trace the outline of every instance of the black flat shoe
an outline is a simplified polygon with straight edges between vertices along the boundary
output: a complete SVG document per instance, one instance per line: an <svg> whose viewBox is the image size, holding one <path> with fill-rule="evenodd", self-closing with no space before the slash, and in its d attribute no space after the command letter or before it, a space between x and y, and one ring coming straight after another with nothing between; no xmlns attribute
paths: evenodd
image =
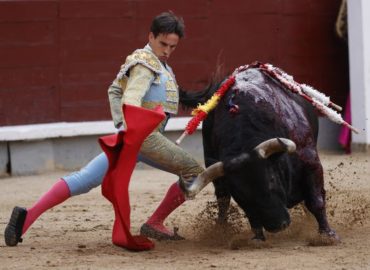
<svg viewBox="0 0 370 270"><path fill-rule="evenodd" d="M27 213L27 210L24 208L16 206L13 210L9 221L5 229L4 236L6 245L9 246L16 246L18 243L24 241L21 237L23 228Z"/></svg>
<svg viewBox="0 0 370 270"><path fill-rule="evenodd" d="M172 241L184 240L185 238L177 234L178 228L174 228L174 233L173 235L169 235L155 229L148 224L144 223L146 224L143 224L140 230L140 234L144 236L158 240L174 240Z"/></svg>

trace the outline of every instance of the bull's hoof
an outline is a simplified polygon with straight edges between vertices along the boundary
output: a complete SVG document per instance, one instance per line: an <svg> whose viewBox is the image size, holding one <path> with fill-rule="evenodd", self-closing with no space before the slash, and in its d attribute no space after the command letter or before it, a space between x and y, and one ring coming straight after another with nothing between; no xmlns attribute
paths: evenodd
<svg viewBox="0 0 370 270"><path fill-rule="evenodd" d="M23 228L27 213L27 209L16 206L13 210L9 221L4 232L4 236L6 245L9 246L16 246L18 243L24 241L21 237Z"/></svg>
<svg viewBox="0 0 370 270"><path fill-rule="evenodd" d="M164 233L158 230L157 230L148 224L146 223L144 224L143 224L140 230L140 235L146 236L146 237L158 240L170 240L175 241L184 240L185 238L179 235L178 236L177 230L178 232L178 228L174 228L174 233L171 235Z"/></svg>
<svg viewBox="0 0 370 270"><path fill-rule="evenodd" d="M236 237L232 237L227 243L228 244L228 248L232 250L249 249L257 249L270 248L271 246L272 245L268 242L266 241L257 240L249 238L246 236L241 236L243 237L237 236Z"/></svg>
<svg viewBox="0 0 370 270"><path fill-rule="evenodd" d="M267 242L264 236L263 239L254 237L248 241L248 245L252 248L258 249L265 248L271 248L272 246L270 242L268 240Z"/></svg>
<svg viewBox="0 0 370 270"><path fill-rule="evenodd" d="M328 246L337 245L341 242L339 237L334 230L331 230L327 231L319 231L321 232L317 235L308 239L308 245L313 246Z"/></svg>
<svg viewBox="0 0 370 270"><path fill-rule="evenodd" d="M230 237L232 238L228 240L227 245L228 243L228 248L232 250L238 250L249 246L248 243L249 239L243 236L244 237L240 237L234 236L235 237Z"/></svg>
<svg viewBox="0 0 370 270"><path fill-rule="evenodd" d="M262 240L262 242L266 241L266 239L264 235L260 236L255 235L255 236L251 238L252 241L261 242Z"/></svg>

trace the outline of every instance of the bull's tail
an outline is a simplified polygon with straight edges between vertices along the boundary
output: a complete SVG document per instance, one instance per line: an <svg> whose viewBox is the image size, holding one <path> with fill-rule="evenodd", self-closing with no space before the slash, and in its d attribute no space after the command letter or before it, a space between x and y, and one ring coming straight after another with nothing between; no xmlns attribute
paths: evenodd
<svg viewBox="0 0 370 270"><path fill-rule="evenodd" d="M223 168L225 172L229 172L234 171L241 168L248 163L254 161L258 159L265 159L269 158L272 154L283 152L292 153L296 151L296 146L294 142L288 139L284 138L273 138L275 139L270 139L263 142L256 146L251 152L247 153L243 153L236 157L229 160L223 162Z"/></svg>
<svg viewBox="0 0 370 270"><path fill-rule="evenodd" d="M185 90L181 88L179 90L179 96L181 105L182 105L186 108L196 108L199 104L203 104L214 94L215 90L219 87L220 83L212 82L205 89L198 91L191 91Z"/></svg>

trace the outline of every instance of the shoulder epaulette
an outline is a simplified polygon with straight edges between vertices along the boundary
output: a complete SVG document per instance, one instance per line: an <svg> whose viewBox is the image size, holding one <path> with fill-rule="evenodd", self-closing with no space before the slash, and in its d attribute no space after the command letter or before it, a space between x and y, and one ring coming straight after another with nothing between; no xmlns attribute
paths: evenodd
<svg viewBox="0 0 370 270"><path fill-rule="evenodd" d="M117 76L119 78L117 79L122 79L127 73L130 68L138 64L140 64L146 67L158 75L158 74L162 73L162 67L159 60L154 54L147 50L143 49L137 49L139 50L135 50L132 54L127 57L125 62L121 67L121 69Z"/></svg>

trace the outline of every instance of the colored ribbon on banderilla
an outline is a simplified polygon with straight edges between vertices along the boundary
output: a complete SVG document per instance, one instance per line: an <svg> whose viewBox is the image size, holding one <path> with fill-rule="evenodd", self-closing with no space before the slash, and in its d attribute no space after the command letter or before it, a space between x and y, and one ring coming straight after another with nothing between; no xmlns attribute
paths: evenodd
<svg viewBox="0 0 370 270"><path fill-rule="evenodd" d="M360 131L345 121L339 113L334 110L335 109L341 112L342 108L331 101L329 97L326 96L322 93L312 87L305 84L300 84L295 81L292 76L285 73L279 69L270 64L263 64L259 63L258 67L263 71L280 82L283 85L292 92L298 94L304 98L308 101L317 109L330 120L338 124L344 125L350 129L357 134Z"/></svg>
<svg viewBox="0 0 370 270"><path fill-rule="evenodd" d="M278 81L286 88L292 92L300 95L308 101L324 115L334 122L345 126L349 128L354 132L358 134L359 130L344 121L340 114L333 110L332 107L338 111L342 111L341 107L331 101L329 97L326 96L312 87L304 84L300 84L295 81L292 76L287 74L270 64L264 64L257 62L250 65L245 65L238 68L232 74L206 103L202 105L198 105L198 107L192 111L193 118L188 123L183 133L176 142L178 146L186 136L193 134L199 125L208 115L208 113L214 109L224 95L235 82L235 75L240 72L252 67L259 68L264 72Z"/></svg>
<svg viewBox="0 0 370 270"><path fill-rule="evenodd" d="M193 134L194 132L202 121L207 117L208 113L214 109L218 104L220 100L229 89L235 82L235 77L234 72L221 86L205 104L201 105L200 103L197 108L192 111L193 118L189 121L183 133L176 142L178 146L186 136L189 135Z"/></svg>

